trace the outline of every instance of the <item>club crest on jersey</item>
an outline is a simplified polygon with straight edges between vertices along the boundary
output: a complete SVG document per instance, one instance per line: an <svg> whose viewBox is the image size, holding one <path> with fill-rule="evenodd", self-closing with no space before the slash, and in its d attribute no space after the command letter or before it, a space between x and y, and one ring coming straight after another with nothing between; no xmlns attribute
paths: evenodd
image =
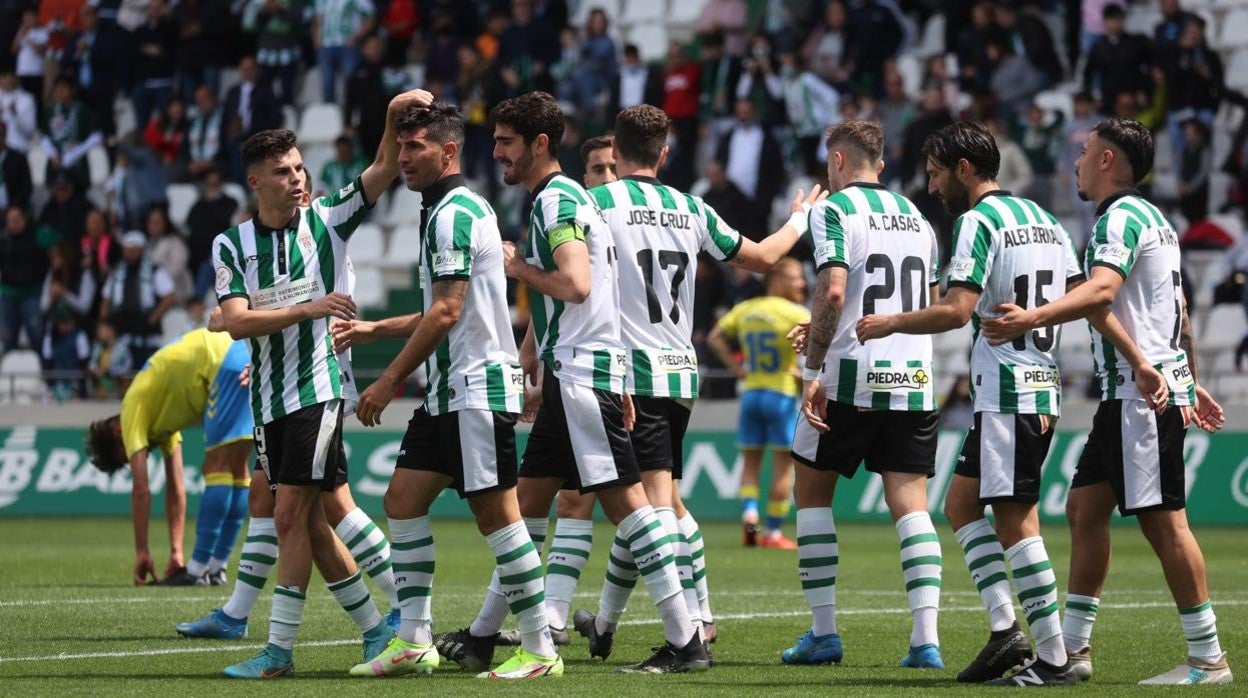
<svg viewBox="0 0 1248 698"><path fill-rule="evenodd" d="M233 274L231 270L226 267L218 267L215 275L216 289L219 291L226 291L233 279Z"/></svg>

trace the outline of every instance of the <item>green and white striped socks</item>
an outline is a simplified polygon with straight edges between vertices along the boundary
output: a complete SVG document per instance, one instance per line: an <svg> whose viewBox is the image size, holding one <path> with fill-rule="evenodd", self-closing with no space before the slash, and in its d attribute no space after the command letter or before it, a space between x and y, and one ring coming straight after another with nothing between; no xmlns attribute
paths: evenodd
<svg viewBox="0 0 1248 698"><path fill-rule="evenodd" d="M386 595L391 608L399 608L391 560L391 549L383 533L363 510L358 507L345 515L335 528L336 533L346 546L359 568L366 572Z"/></svg>
<svg viewBox="0 0 1248 698"><path fill-rule="evenodd" d="M637 581L639 573L628 545L618 530L609 553L606 572L599 602L599 611L596 618L596 628L599 633L614 633Z"/></svg>
<svg viewBox="0 0 1248 698"><path fill-rule="evenodd" d="M671 507L661 507L654 510L662 523L673 551L675 564L682 595L687 611L695 630L700 629L702 624L701 611L692 574L692 564L688 543L681 534L675 510Z"/></svg>
<svg viewBox="0 0 1248 698"><path fill-rule="evenodd" d="M326 586L334 598L341 606L362 633L372 629L382 622L367 586L364 582L362 573L357 569L352 575L345 579L334 582L327 582Z"/></svg>
<svg viewBox="0 0 1248 698"><path fill-rule="evenodd" d="M1216 625L1216 618L1209 600L1196 606L1179 609L1180 618L1187 644L1189 657L1204 660L1210 663L1214 663L1220 660L1223 654L1219 640Z"/></svg>
<svg viewBox="0 0 1248 698"><path fill-rule="evenodd" d="M567 620L576 588L582 571L588 560L592 546L593 522L586 520L562 518L556 520L555 532L551 547L547 554L545 590L548 622L552 628L563 629L567 627Z"/></svg>
<svg viewBox="0 0 1248 698"><path fill-rule="evenodd" d="M388 519L390 534L392 538L391 552L398 607L400 611L400 625L398 636L405 641L419 645L428 645L432 643L431 622L431 600L433 577L435 569L435 548L428 515L411 519Z"/></svg>
<svg viewBox="0 0 1248 698"><path fill-rule="evenodd" d="M240 556L235 582L231 596L222 609L225 614L235 619L246 619L265 585L278 556L278 547L274 518L252 518L249 522L248 532Z"/></svg>
<svg viewBox="0 0 1248 698"><path fill-rule="evenodd" d="M812 613L812 633L816 636L824 636L837 633L835 610L836 598L836 584L839 567L839 546L831 507L800 508L797 513L798 574L807 603Z"/></svg>
<svg viewBox="0 0 1248 698"><path fill-rule="evenodd" d="M487 637L498 633L509 612L508 604L499 581L499 574L497 566L492 574L484 601L478 614L470 626L469 631L473 637ZM539 555L545 541L549 523L547 519L542 517L525 517L523 520L524 526Z"/></svg>
<svg viewBox="0 0 1248 698"><path fill-rule="evenodd" d="M527 651L542 657L552 657L556 655L544 607L544 588L541 558L523 522L515 522L485 537L495 557L500 588L507 601L510 612L515 616L520 634L522 647Z"/></svg>
<svg viewBox="0 0 1248 698"><path fill-rule="evenodd" d="M269 638L268 642L287 650L292 650L302 618L306 598L305 594L296 587L279 586L275 586L270 618Z"/></svg>
<svg viewBox="0 0 1248 698"><path fill-rule="evenodd" d="M1066 597L1065 614L1062 623L1062 630L1064 645L1068 653L1076 652L1090 646L1090 639L1097 614L1099 610L1099 598L1068 593Z"/></svg>
<svg viewBox="0 0 1248 698"><path fill-rule="evenodd" d="M1056 579L1042 539L1037 536L1021 540L1005 553L1012 572L1015 588L1040 659L1054 666L1064 666L1067 661L1067 654L1061 639L1062 631L1058 612Z"/></svg>
<svg viewBox="0 0 1248 698"><path fill-rule="evenodd" d="M683 598L681 584L676 570L673 550L665 527L651 506L646 505L632 512L621 521L617 533L627 541L634 562L658 610L664 626L665 639L676 648L684 647L696 633Z"/></svg>
<svg viewBox="0 0 1248 698"><path fill-rule="evenodd" d="M709 588L707 577L703 538L696 520L687 510L685 516L680 518L678 522L681 534L688 544L692 568L692 575L701 612L702 622L710 625L714 620L709 601Z"/></svg>
<svg viewBox="0 0 1248 698"><path fill-rule="evenodd" d="M941 583L942 561L939 539L927 511L920 511L907 514L898 519L895 525L900 541L900 555L902 571L907 593L909 607L913 615L913 623L910 646L938 645L937 621Z"/></svg>
<svg viewBox="0 0 1248 698"><path fill-rule="evenodd" d="M955 530L955 536L964 553L968 569L990 617L990 629L994 632L1003 631L1014 625L1016 619L1009 579L1006 573L1003 549L992 525L985 519L980 519Z"/></svg>

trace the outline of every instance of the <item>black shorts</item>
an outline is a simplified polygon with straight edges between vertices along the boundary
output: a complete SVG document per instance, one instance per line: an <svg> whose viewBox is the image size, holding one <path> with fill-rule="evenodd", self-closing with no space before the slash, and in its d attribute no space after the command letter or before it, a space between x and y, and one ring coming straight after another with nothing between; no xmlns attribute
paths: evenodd
<svg viewBox="0 0 1248 698"><path fill-rule="evenodd" d="M1160 415L1153 412L1144 400L1106 400L1101 402L1094 417L1093 426L1077 465L1071 484L1072 489L1109 481L1116 497L1120 512L1124 516L1155 510L1179 510L1185 508L1185 468L1183 454L1186 425L1183 407L1171 405Z"/></svg>
<svg viewBox="0 0 1248 698"><path fill-rule="evenodd" d="M254 443L258 462L268 478L272 490L278 485L317 486L327 492L347 482L347 463L342 438L344 407L342 399L332 400L303 408L255 429Z"/></svg>
<svg viewBox="0 0 1248 698"><path fill-rule="evenodd" d="M888 472L918 473L934 477L938 418L936 411L864 410L852 405L829 400L827 407L828 432L820 433L804 419L799 420L791 454L797 462L821 471L834 471L851 479L864 461L868 471L877 473Z"/></svg>
<svg viewBox="0 0 1248 698"><path fill-rule="evenodd" d="M454 488L462 498L514 487L517 481L517 460L514 428L516 417L512 414L476 409L467 409L434 416L423 406L415 411L402 440L395 467L443 474L451 478Z"/></svg>
<svg viewBox="0 0 1248 698"><path fill-rule="evenodd" d="M691 409L681 400L676 398L632 396L636 420L630 438L640 471L659 470L671 470L673 479L681 479L683 467L683 441L691 415Z"/></svg>
<svg viewBox="0 0 1248 698"><path fill-rule="evenodd" d="M525 449L520 469L521 477L555 477L563 480L566 488L574 488L583 493L640 482L640 473L628 431L624 429L622 396L609 391L561 381L547 368L544 375L542 389L543 398Z"/></svg>
<svg viewBox="0 0 1248 698"><path fill-rule="evenodd" d="M1041 471L1052 441L1056 418L1032 414L1015 414L991 412L975 412L973 425L966 437L954 471L958 475L979 479L979 502L986 505L1000 502L1037 503L1039 498Z"/></svg>

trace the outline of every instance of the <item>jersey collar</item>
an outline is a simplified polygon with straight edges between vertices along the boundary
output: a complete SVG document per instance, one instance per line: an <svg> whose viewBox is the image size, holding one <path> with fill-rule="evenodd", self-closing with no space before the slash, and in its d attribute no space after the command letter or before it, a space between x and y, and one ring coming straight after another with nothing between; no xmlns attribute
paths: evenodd
<svg viewBox="0 0 1248 698"><path fill-rule="evenodd" d="M280 228L271 228L263 224L257 214L253 220L256 233L262 235L268 235L275 234L297 229L301 211L297 207L295 215Z"/></svg>
<svg viewBox="0 0 1248 698"><path fill-rule="evenodd" d="M422 203L421 205L423 209L430 209L445 197L451 190L464 185L465 179L462 174L453 174L445 177L435 183L422 192Z"/></svg>
<svg viewBox="0 0 1248 698"><path fill-rule="evenodd" d="M530 205L536 202L536 200L539 195L549 184L554 178L565 174L561 171L557 171L549 174L534 188L530 198Z"/></svg>
<svg viewBox="0 0 1248 698"><path fill-rule="evenodd" d="M855 181L844 187L847 189L852 187L857 188L864 188L882 190L886 190L886 186L882 183L876 182Z"/></svg>
<svg viewBox="0 0 1248 698"><path fill-rule="evenodd" d="M631 174L620 178L655 185L660 185L661 183L657 178L643 175Z"/></svg>
<svg viewBox="0 0 1248 698"><path fill-rule="evenodd" d="M998 189L996 190L992 190L985 193L978 198L972 207L977 206L989 197L996 196L1013 196L1012 192L1002 189Z"/></svg>
<svg viewBox="0 0 1248 698"><path fill-rule="evenodd" d="M1097 207L1096 214L1098 217L1104 215L1110 206L1118 200L1128 196L1141 196L1140 192L1134 188L1120 190L1107 198Z"/></svg>

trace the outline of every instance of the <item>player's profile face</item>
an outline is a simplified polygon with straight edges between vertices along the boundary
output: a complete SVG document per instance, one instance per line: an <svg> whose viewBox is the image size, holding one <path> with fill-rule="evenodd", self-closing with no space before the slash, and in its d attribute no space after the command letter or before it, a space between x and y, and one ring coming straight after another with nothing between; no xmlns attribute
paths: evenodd
<svg viewBox="0 0 1248 698"><path fill-rule="evenodd" d="M941 200L946 210L955 215L959 215L969 209L968 194L966 189L958 180L951 169L945 167L929 157L926 163L926 171L929 177L928 192Z"/></svg>
<svg viewBox="0 0 1248 698"><path fill-rule="evenodd" d="M502 166L505 184L514 185L521 183L534 162L530 147L525 144L523 138L509 126L505 124L496 124L494 132L494 143L493 158Z"/></svg>
<svg viewBox="0 0 1248 698"><path fill-rule="evenodd" d="M400 149L398 162L407 188L414 191L423 191L441 179L442 174L446 168L443 156L443 145L429 139L427 129L421 129L399 136Z"/></svg>
<svg viewBox="0 0 1248 698"><path fill-rule="evenodd" d="M616 164L610 146L590 151L586 165L586 172L584 176L585 186L590 188L617 181Z"/></svg>
<svg viewBox="0 0 1248 698"><path fill-rule="evenodd" d="M278 208L288 206L295 207L303 205L305 190L305 178L302 158L297 148L293 148L285 153L253 166L248 174L248 183L265 207Z"/></svg>
<svg viewBox="0 0 1248 698"><path fill-rule="evenodd" d="M1094 179L1096 167L1096 156L1101 150L1097 134L1092 131L1085 140L1079 155L1075 161L1075 174L1077 190L1077 194L1082 201L1090 201L1090 195L1091 185Z"/></svg>

